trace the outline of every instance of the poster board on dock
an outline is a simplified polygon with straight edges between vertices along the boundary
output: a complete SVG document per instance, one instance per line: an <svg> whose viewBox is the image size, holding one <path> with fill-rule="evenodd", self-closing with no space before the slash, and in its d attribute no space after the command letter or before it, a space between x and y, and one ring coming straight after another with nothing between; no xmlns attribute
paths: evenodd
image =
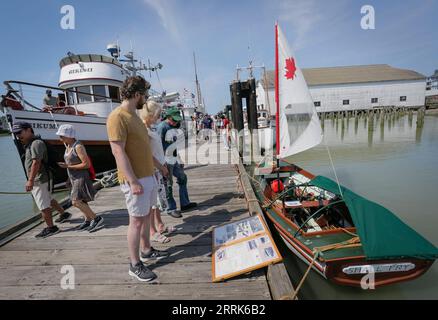
<svg viewBox="0 0 438 320"><path fill-rule="evenodd" d="M212 278L213 282L219 282L266 266L283 260L273 240L263 219L257 213L257 215L217 227L213 231L212 268Z"/></svg>

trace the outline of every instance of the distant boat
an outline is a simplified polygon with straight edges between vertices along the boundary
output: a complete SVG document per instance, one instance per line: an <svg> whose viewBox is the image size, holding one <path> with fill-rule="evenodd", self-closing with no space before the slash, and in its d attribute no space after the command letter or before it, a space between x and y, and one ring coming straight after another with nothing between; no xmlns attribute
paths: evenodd
<svg viewBox="0 0 438 320"><path fill-rule="evenodd" d="M276 163L264 161L253 169L253 186L258 200L262 203L263 211L291 252L313 268L320 275L338 284L360 287L363 277L372 273L376 287L413 279L423 275L438 257L438 249L385 208L356 194L352 191L323 176L316 176L287 161L291 156L314 147L322 141L322 129L304 77L280 29L276 24L276 79L275 83L277 111L276 118Z"/></svg>
<svg viewBox="0 0 438 320"><path fill-rule="evenodd" d="M268 111L266 110L258 110L257 113L257 117L258 129L267 128L269 127L269 120Z"/></svg>

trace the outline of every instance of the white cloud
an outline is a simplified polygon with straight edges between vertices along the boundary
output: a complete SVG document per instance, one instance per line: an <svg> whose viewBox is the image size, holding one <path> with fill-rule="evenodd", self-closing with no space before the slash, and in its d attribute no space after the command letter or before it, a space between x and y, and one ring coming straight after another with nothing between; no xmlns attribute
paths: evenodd
<svg viewBox="0 0 438 320"><path fill-rule="evenodd" d="M296 50L302 49L309 44L313 44L317 41L321 41L321 34L327 34L327 29L334 30L338 29L352 13L348 8L349 4L347 0L341 0L326 2L314 0L296 0L292 1L284 0L278 5L279 14L278 15L280 23L283 22L290 26L294 34L294 40L291 46ZM359 22L359 10L357 14Z"/></svg>
<svg viewBox="0 0 438 320"><path fill-rule="evenodd" d="M280 5L281 14L279 16L279 22L284 21L290 23L293 27L295 35L295 39L293 43L293 47L297 49L303 46L307 35L321 18L321 16L318 12L318 9L315 0L302 0L300 1L283 1Z"/></svg>
<svg viewBox="0 0 438 320"><path fill-rule="evenodd" d="M183 38L182 27L180 21L176 12L175 5L172 0L143 0L148 6L152 7L160 18L161 24L169 33L178 46L182 46L184 42Z"/></svg>

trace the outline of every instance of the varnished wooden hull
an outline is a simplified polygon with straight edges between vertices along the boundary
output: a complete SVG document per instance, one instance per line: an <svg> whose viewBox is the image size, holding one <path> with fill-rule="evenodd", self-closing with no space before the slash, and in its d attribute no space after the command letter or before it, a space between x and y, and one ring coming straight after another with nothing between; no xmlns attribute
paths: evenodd
<svg viewBox="0 0 438 320"><path fill-rule="evenodd" d="M371 288L383 286L410 280L414 279L424 274L433 264L434 260L426 260L414 258L405 258L385 260L369 260L363 253L349 254L342 254L340 250L337 257L320 257L314 260L314 253L311 247L306 245L306 241L310 241L316 237L323 242L324 237L334 237L337 233L344 234L345 230L335 230L316 232L309 235L299 230L299 227L284 215L281 207L277 205L273 205L268 209L263 209L266 217L271 223L290 251L290 252L309 265L313 262L312 269L325 278L337 284L341 285ZM282 167L281 173L286 170L292 170L313 179L314 175L296 166L292 165L289 167ZM257 196L259 200L265 203L270 200L270 193L265 190L263 194L256 191ZM298 230L301 237L293 237ZM346 231L355 232L355 228L350 228ZM327 244L331 244L328 239Z"/></svg>

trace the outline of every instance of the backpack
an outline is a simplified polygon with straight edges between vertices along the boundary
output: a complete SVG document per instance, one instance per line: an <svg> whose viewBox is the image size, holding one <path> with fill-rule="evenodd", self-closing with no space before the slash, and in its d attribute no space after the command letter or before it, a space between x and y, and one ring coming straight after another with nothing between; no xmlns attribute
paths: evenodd
<svg viewBox="0 0 438 320"><path fill-rule="evenodd" d="M88 170L90 177L91 180L95 180L96 179L96 175L94 167L90 156L88 156L89 163L90 165L88 169Z"/></svg>
<svg viewBox="0 0 438 320"><path fill-rule="evenodd" d="M47 162L43 161L42 162L49 176L55 172L55 170L60 167L57 165L58 159L57 153L52 145L48 143L40 137L35 137L37 138L33 141L38 140L39 140L43 142L45 144L47 152Z"/></svg>
<svg viewBox="0 0 438 320"><path fill-rule="evenodd" d="M95 180L96 179L96 175L94 167L90 156L87 154L88 159L89 163L89 168L87 169L91 180ZM73 151L77 156L76 147L76 142L73 147Z"/></svg>

